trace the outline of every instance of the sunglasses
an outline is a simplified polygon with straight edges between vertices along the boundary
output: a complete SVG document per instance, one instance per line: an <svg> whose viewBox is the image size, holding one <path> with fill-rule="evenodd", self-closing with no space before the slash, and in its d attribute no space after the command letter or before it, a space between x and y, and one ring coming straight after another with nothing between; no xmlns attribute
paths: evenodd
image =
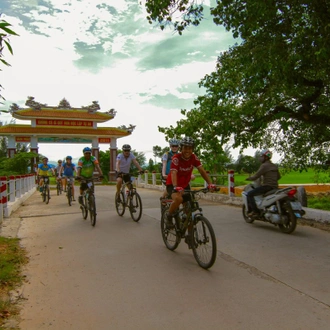
<svg viewBox="0 0 330 330"><path fill-rule="evenodd" d="M171 145L171 147L178 147L178 145Z"/></svg>
<svg viewBox="0 0 330 330"><path fill-rule="evenodd" d="M130 152L130 150L124 150L124 152Z"/></svg>

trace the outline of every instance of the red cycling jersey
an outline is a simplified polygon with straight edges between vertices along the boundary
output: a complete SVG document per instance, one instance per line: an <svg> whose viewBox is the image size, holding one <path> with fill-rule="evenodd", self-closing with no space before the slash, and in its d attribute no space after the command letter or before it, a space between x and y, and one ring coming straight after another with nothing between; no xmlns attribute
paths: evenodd
<svg viewBox="0 0 330 330"><path fill-rule="evenodd" d="M191 175L194 167L198 168L198 167L202 166L201 162L195 154L192 154L190 158L189 159L185 159L183 158L181 153L180 153L173 155L172 159L171 168L170 166L171 171L177 171L177 186L180 187L185 188L188 186L191 179ZM172 185L172 180L171 175L168 175L167 182L166 180L166 185Z"/></svg>

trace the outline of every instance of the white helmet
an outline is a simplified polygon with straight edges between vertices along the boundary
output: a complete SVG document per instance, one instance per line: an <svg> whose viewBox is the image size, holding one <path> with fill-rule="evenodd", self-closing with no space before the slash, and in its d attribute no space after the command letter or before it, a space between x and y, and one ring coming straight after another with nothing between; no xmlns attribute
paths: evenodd
<svg viewBox="0 0 330 330"><path fill-rule="evenodd" d="M269 158L270 160L272 156L272 152L267 148L265 150L264 148L261 152L261 156L265 156Z"/></svg>
<svg viewBox="0 0 330 330"><path fill-rule="evenodd" d="M175 145L175 146L179 146L180 144L180 140L179 140L175 138L171 139L169 141L170 146Z"/></svg>

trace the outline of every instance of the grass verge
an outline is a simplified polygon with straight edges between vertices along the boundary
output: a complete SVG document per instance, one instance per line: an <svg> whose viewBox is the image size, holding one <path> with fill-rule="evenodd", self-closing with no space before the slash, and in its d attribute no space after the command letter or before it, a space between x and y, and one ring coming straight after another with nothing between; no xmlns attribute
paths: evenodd
<svg viewBox="0 0 330 330"><path fill-rule="evenodd" d="M8 318L19 314L19 310L17 304L17 298L13 299L11 293L12 289L13 290L22 284L24 277L22 274L22 267L27 263L28 259L26 252L19 244L19 239L15 238L8 238L0 237L0 329L5 329L3 326Z"/></svg>

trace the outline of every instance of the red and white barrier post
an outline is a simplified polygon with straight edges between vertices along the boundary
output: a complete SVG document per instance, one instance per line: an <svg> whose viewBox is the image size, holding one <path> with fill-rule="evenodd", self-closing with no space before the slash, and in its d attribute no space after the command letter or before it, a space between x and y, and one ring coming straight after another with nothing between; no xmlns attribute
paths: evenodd
<svg viewBox="0 0 330 330"><path fill-rule="evenodd" d="M233 197L235 196L234 181L234 170L228 170L228 193L229 197Z"/></svg>
<svg viewBox="0 0 330 330"><path fill-rule="evenodd" d="M4 211L7 206L7 177L5 176L1 176L0 179L0 217L1 222L2 220L4 215Z"/></svg>

